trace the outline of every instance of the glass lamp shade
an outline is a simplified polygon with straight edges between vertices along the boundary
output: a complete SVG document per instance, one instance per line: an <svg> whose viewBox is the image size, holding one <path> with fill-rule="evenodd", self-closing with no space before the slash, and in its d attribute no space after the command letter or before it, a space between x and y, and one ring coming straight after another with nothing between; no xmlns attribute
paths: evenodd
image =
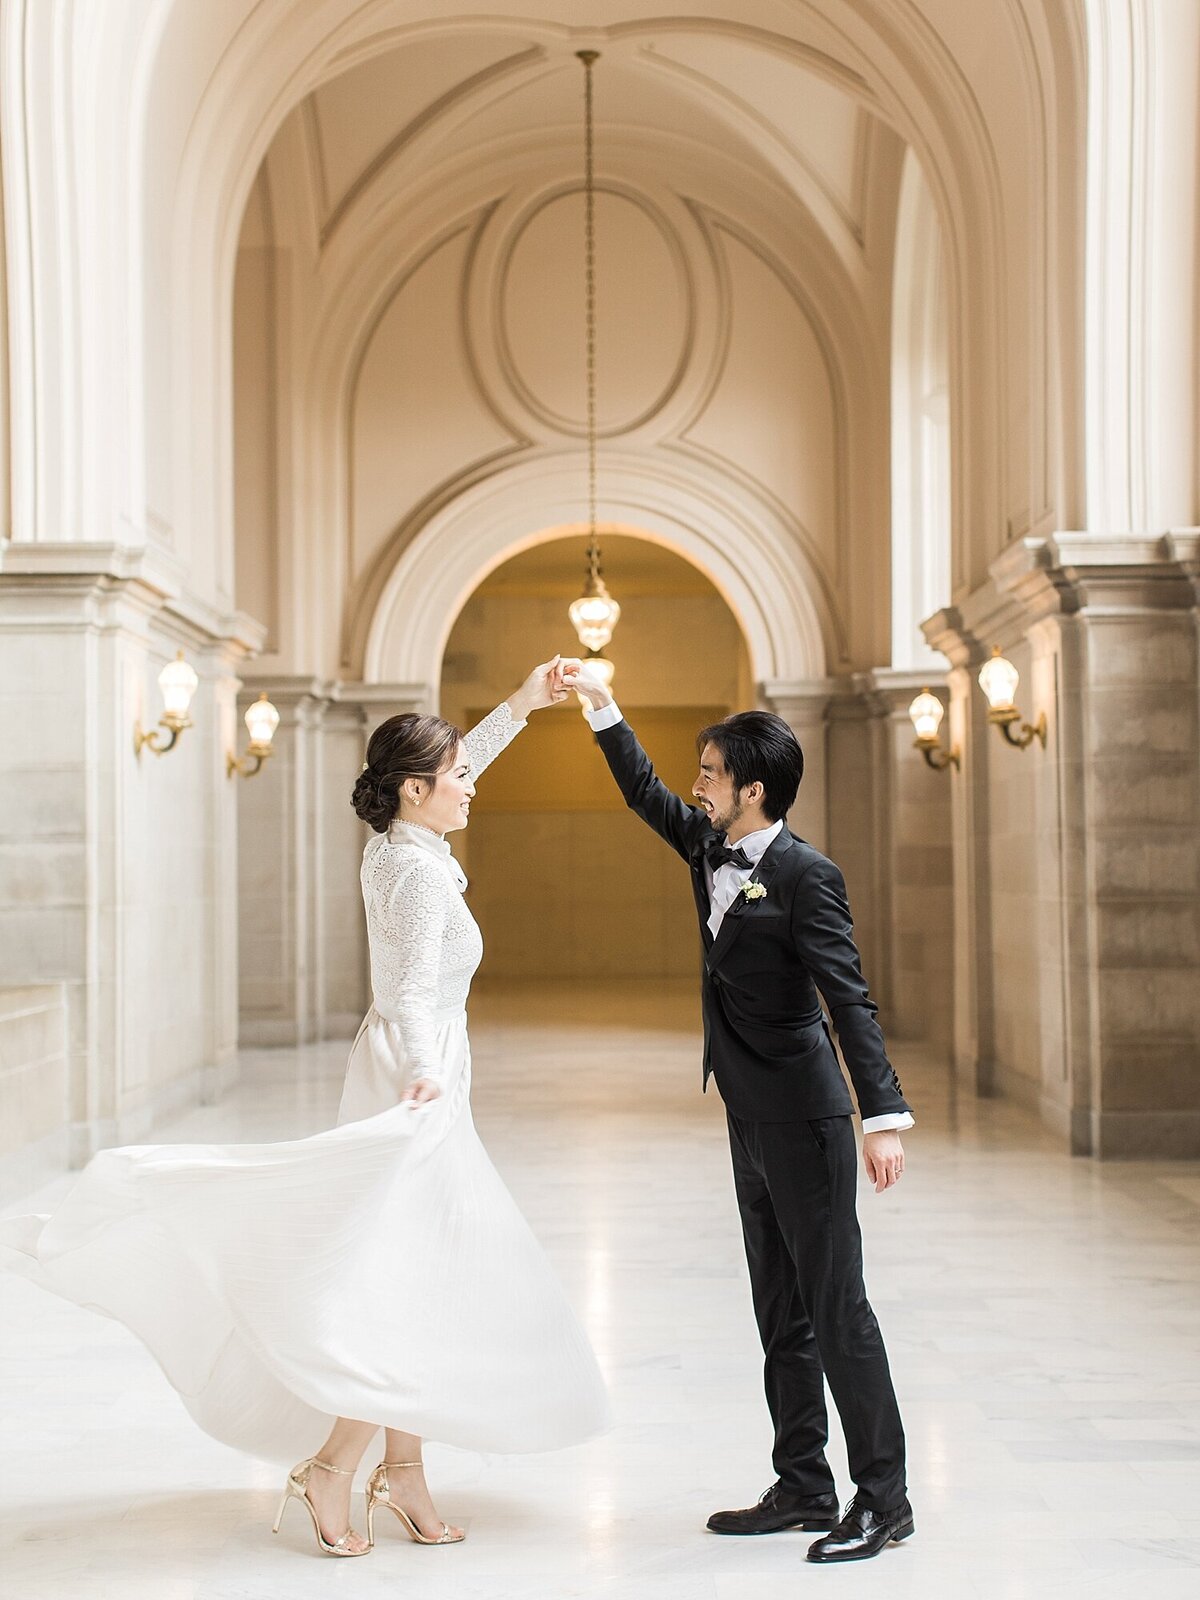
<svg viewBox="0 0 1200 1600"><path fill-rule="evenodd" d="M909 714L919 740L936 742L940 725L944 715L944 708L940 700L926 688L910 703Z"/></svg>
<svg viewBox="0 0 1200 1600"><path fill-rule="evenodd" d="M1009 711L1015 708L1015 695L1019 680L1019 673L1012 663L1002 656L997 646L992 658L984 664L979 673L980 685L993 711Z"/></svg>
<svg viewBox="0 0 1200 1600"><path fill-rule="evenodd" d="M164 703L166 716L181 719L186 717L193 697L197 689L199 681L197 674L179 651L174 661L168 663L159 676L158 680Z"/></svg>
<svg viewBox="0 0 1200 1600"><path fill-rule="evenodd" d="M612 661L600 654L592 652L583 660L583 666L591 677L599 679L610 689L615 675L615 665ZM579 702L585 716L590 709L590 702L585 695L576 691Z"/></svg>
<svg viewBox="0 0 1200 1600"><path fill-rule="evenodd" d="M621 607L608 593L602 579L590 580L585 594L573 602L569 608L569 618L583 646L591 651L600 651L610 640L621 614Z"/></svg>
<svg viewBox="0 0 1200 1600"><path fill-rule="evenodd" d="M244 718L253 746L269 746L280 721L279 714L263 692L258 700L249 707Z"/></svg>

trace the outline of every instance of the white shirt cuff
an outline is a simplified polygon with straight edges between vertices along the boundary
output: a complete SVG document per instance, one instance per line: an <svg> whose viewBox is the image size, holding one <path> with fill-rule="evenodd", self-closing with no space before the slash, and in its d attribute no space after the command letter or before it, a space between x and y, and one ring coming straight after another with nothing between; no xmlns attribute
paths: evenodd
<svg viewBox="0 0 1200 1600"><path fill-rule="evenodd" d="M879 1131L893 1130L897 1131L907 1129L915 1125L914 1118L910 1112L877 1115L862 1120L862 1130L864 1134Z"/></svg>
<svg viewBox="0 0 1200 1600"><path fill-rule="evenodd" d="M600 732L617 725L624 718L615 700L609 704L597 709L589 708L586 712L586 719L594 732Z"/></svg>

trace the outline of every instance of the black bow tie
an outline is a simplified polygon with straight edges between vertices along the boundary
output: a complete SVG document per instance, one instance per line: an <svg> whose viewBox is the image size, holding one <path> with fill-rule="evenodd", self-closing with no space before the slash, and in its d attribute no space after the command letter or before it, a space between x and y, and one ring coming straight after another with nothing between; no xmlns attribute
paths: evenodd
<svg viewBox="0 0 1200 1600"><path fill-rule="evenodd" d="M735 847L731 847L727 845L719 845L710 850L707 859L714 873L721 865L730 864L752 871L754 864L742 849Z"/></svg>

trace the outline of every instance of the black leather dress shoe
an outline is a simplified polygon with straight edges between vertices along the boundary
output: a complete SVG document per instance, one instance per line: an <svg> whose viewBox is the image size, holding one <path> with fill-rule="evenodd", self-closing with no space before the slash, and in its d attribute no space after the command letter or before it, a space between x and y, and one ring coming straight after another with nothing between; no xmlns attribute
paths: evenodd
<svg viewBox="0 0 1200 1600"><path fill-rule="evenodd" d="M730 1535L748 1535L767 1534L798 1528L809 1532L834 1528L839 1508L836 1495L804 1496L788 1490L779 1481L764 1492L756 1506L744 1509L716 1512L708 1519L707 1528L715 1533Z"/></svg>
<svg viewBox="0 0 1200 1600"><path fill-rule="evenodd" d="M900 1542L914 1533L913 1512L906 1498L897 1508L885 1513L851 1503L842 1519L826 1537L815 1542L808 1550L807 1559L818 1564L868 1559L877 1555L891 1542Z"/></svg>

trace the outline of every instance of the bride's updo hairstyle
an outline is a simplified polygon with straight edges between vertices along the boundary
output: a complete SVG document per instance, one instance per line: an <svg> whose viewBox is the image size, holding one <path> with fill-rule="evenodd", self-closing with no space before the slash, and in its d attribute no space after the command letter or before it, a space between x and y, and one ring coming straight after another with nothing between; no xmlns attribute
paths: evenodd
<svg viewBox="0 0 1200 1600"><path fill-rule="evenodd" d="M371 736L367 750L367 761L353 789L351 800L357 815L376 832L383 833L399 813L401 786L407 778L420 778L435 786L438 774L447 768L463 737L461 729L438 717L404 712L381 723Z"/></svg>

